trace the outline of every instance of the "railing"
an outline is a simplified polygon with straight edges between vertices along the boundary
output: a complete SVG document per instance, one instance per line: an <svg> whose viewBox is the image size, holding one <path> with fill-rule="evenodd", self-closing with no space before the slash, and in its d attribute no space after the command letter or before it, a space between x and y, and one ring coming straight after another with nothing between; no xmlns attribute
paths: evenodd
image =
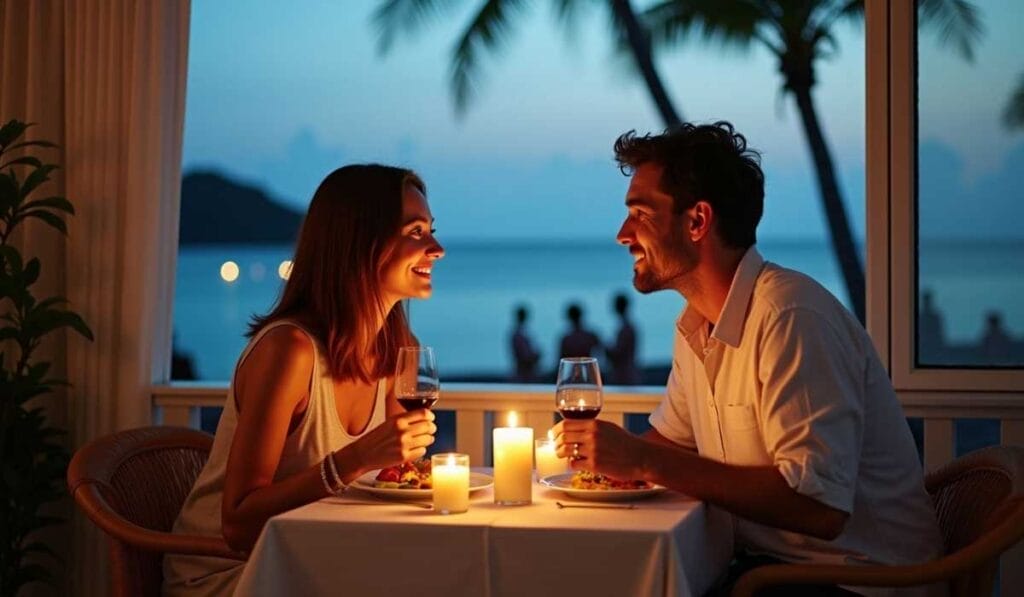
<svg viewBox="0 0 1024 597"><path fill-rule="evenodd" d="M503 425L505 412L517 411L522 425L533 427L538 438L553 424L554 389L548 385L516 385L447 383L436 410L454 411L456 419L456 450L470 455L471 461L484 463L489 443L488 412L496 413L491 425ZM1024 446L1024 396L1016 394L920 393L909 392L900 394L907 417L918 417L924 419L924 464L929 470L953 460L955 452L955 419L996 419L1000 421L1000 443ZM170 425L198 428L199 407L222 407L226 394L226 386L179 384L153 388L154 420ZM664 389L655 387L607 387L600 418L622 424L626 414L648 414L660 403Z"/></svg>

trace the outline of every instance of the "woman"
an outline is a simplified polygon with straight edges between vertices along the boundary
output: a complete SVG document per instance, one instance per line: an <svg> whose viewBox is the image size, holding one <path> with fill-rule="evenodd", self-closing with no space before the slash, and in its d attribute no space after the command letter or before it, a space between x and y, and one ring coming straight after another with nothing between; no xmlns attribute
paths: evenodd
<svg viewBox="0 0 1024 597"><path fill-rule="evenodd" d="M374 164L342 167L329 175L316 191L302 227L291 272L279 302L268 315L254 318L249 334L251 339L238 361L210 456L174 526L174 532L223 537L231 548L249 552L269 517L337 493L364 472L423 457L435 436L434 415L426 409L405 413L394 396L393 375L398 348L415 343L399 301L431 296L431 265L445 253L435 238L423 182L411 171ZM165 563L165 595L222 595L231 593L243 568L240 562L209 557L167 556Z"/></svg>

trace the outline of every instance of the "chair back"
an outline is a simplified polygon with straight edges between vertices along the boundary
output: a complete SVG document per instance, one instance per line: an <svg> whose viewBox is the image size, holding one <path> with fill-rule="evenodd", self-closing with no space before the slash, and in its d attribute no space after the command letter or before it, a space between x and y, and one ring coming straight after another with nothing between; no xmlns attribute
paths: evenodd
<svg viewBox="0 0 1024 597"><path fill-rule="evenodd" d="M933 500L944 542L946 555L958 552L978 542L977 548L982 548L980 539L996 544L994 535L1015 534L1018 541L1024 529L1021 525L1024 513L1024 447L997 446L972 452L926 476L926 486ZM1001 550L985 549L978 552L992 552L979 564L950 580L951 595L991 595Z"/></svg>
<svg viewBox="0 0 1024 597"><path fill-rule="evenodd" d="M90 442L77 451L71 461L67 476L68 487L76 502L89 519L109 535L112 590L115 595L160 595L162 578L163 553L187 551L180 538L171 534L172 526L197 477L205 464L212 446L212 437L205 433L189 429L165 427L148 427L119 432ZM201 544L217 540L202 538ZM200 545L200 552L209 552Z"/></svg>

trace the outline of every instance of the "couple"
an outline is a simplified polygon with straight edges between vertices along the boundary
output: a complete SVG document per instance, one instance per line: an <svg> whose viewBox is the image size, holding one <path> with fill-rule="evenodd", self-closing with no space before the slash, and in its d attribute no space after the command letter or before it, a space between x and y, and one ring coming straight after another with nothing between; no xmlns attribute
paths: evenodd
<svg viewBox="0 0 1024 597"><path fill-rule="evenodd" d="M753 244L763 205L763 177L756 155L730 124L686 125L659 136L622 135L615 144L616 160L632 178L626 198L627 215L617 238L634 256L634 285L642 292L675 288L689 303L678 321L672 370L665 399L650 418L654 429L640 438L604 421L563 421L556 426L559 456L572 458L574 467L662 484L734 513L738 553L722 589L747 567L768 561L907 564L937 558L943 546L909 430L886 374L865 331L828 292L807 277L763 261ZM361 473L424 456L436 429L430 411L403 412L395 398L392 378L398 346L416 343L398 301L431 295L431 265L445 253L435 238L423 183L410 171L380 166L349 166L331 173L315 193L301 231L292 270L279 303L267 316L254 319L249 345L239 359L212 452L174 527L179 532L224 537L235 550L248 551L269 517L341 491ZM242 570L239 562L171 555L165 559L165 594L208 595L230 593ZM851 594L840 587L813 587L800 594Z"/></svg>

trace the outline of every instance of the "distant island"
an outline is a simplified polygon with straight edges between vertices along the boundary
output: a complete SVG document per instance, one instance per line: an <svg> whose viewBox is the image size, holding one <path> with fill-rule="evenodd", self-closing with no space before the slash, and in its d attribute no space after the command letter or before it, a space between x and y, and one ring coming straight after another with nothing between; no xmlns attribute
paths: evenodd
<svg viewBox="0 0 1024 597"><path fill-rule="evenodd" d="M182 185L179 241L181 245L212 244L237 244L292 243L296 240L303 214L284 205L272 199L261 188L240 183L216 171L190 171L182 178Z"/></svg>

